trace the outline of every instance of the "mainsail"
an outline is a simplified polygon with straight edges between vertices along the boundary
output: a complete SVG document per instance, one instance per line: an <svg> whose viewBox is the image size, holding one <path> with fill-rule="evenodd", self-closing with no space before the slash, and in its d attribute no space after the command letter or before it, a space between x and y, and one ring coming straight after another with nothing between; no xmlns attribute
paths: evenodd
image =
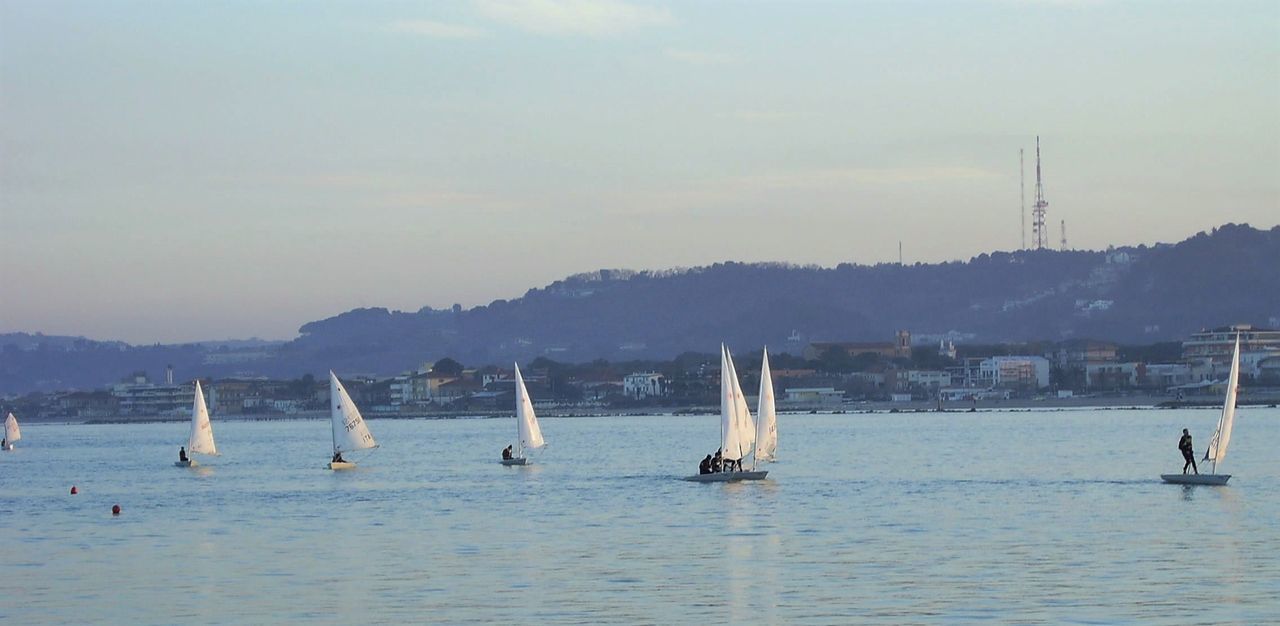
<svg viewBox="0 0 1280 626"><path fill-rule="evenodd" d="M726 347L722 346L722 365L721 369L722 387L722 458L729 460L738 460L750 454L755 438L755 428L744 396L741 389L731 355Z"/></svg>
<svg viewBox="0 0 1280 626"><path fill-rule="evenodd" d="M332 370L330 376L331 415L332 423L333 445L334 453L373 448L379 446L370 433L365 421L347 392Z"/></svg>
<svg viewBox="0 0 1280 626"><path fill-rule="evenodd" d="M20 429L16 418L13 413L9 413L5 421L5 438L8 444L11 444L20 440L21 436Z"/></svg>
<svg viewBox="0 0 1280 626"><path fill-rule="evenodd" d="M755 461L774 461L777 444L777 430L774 392L766 349L763 355L758 406L756 439L755 444Z"/></svg>
<svg viewBox="0 0 1280 626"><path fill-rule="evenodd" d="M538 449L545 445L530 398L517 363L515 369L517 398L516 399L516 415L518 427L518 442L516 457L522 458L525 449Z"/></svg>
<svg viewBox="0 0 1280 626"><path fill-rule="evenodd" d="M196 380L195 387L191 429L186 449L190 453L198 453L208 455L218 455L214 439L208 410L200 383Z"/></svg>
<svg viewBox="0 0 1280 626"><path fill-rule="evenodd" d="M1216 464L1221 462L1225 457L1230 440L1236 407L1236 403L1240 360L1240 340L1237 334L1227 386L1223 408L1217 427L1211 439L1204 458L1213 462L1216 470Z"/></svg>

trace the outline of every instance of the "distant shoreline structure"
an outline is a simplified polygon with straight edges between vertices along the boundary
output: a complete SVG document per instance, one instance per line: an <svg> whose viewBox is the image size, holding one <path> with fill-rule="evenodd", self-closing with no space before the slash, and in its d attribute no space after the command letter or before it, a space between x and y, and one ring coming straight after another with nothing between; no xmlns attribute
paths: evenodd
<svg viewBox="0 0 1280 626"><path fill-rule="evenodd" d="M1103 410L1205 409L1219 407L1212 400L1176 401L1163 396L1086 397L1042 400L1016 399L999 402L947 402L941 410L927 402L900 403L884 402L871 402L839 408L824 406L790 408L778 411L779 415L868 415L999 413L1048 412ZM613 417L705 417L719 414L714 406L695 406L672 409L664 406L661 410L597 411L558 411L554 409L540 409L540 417L571 419ZM45 420L34 419L29 422L46 425L118 425L141 424L181 424L190 420L181 416L114 416L75 420L57 418ZM441 411L406 414L369 414L368 420L465 420L510 419L510 414ZM252 422L320 421L329 419L329 415L321 411L287 414L233 414L216 416L219 421ZM1280 396L1240 401L1239 406L1273 408L1280 406Z"/></svg>

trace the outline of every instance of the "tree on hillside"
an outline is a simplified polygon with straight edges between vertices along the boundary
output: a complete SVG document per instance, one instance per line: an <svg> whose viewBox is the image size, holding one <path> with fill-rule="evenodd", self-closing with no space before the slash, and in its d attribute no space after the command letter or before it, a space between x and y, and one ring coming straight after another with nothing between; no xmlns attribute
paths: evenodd
<svg viewBox="0 0 1280 626"><path fill-rule="evenodd" d="M449 357L445 357L434 364L432 368L433 372L450 376L459 376L463 372L464 366L457 361Z"/></svg>

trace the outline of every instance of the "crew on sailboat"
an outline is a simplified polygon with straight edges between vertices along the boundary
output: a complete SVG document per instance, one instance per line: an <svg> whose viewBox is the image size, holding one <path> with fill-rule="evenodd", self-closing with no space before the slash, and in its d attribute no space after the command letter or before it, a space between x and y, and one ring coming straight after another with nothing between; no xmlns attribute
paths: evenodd
<svg viewBox="0 0 1280 626"><path fill-rule="evenodd" d="M335 451L331 461L333 463L346 463L342 456L340 452Z"/></svg>
<svg viewBox="0 0 1280 626"><path fill-rule="evenodd" d="M710 467L712 472L720 472L722 468L722 457L721 450L718 449L712 458Z"/></svg>
<svg viewBox="0 0 1280 626"><path fill-rule="evenodd" d="M699 465L699 474L708 474L712 473L711 468L712 456L709 454L704 457L704 458Z"/></svg>
<svg viewBox="0 0 1280 626"><path fill-rule="evenodd" d="M188 458L187 454L185 450L185 446L180 446L179 457L179 461L184 463L188 462Z"/></svg>
<svg viewBox="0 0 1280 626"><path fill-rule="evenodd" d="M513 456L512 449L513 445L509 445L502 450L502 460L512 460Z"/></svg>
<svg viewBox="0 0 1280 626"><path fill-rule="evenodd" d="M1198 475L1198 470L1194 456L1194 450L1192 441L1192 437L1189 433L1188 429L1184 428L1182 437L1177 445L1185 460L1184 467L1181 473L1186 474L1188 467L1192 468L1194 472Z"/></svg>

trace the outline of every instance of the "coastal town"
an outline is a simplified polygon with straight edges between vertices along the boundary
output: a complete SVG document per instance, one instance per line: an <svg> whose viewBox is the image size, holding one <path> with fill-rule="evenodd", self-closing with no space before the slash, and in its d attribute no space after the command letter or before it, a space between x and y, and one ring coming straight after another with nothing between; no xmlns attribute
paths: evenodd
<svg viewBox="0 0 1280 626"><path fill-rule="evenodd" d="M782 352L769 354L779 408L792 411L895 410L958 410L995 407L1142 404L1172 406L1211 403L1221 396L1236 335L1241 341L1242 402L1273 402L1280 397L1280 331L1242 324L1199 331L1178 342L1132 347L1091 340L993 345L967 345L945 336L914 337L904 329L885 342L811 342L796 354ZM719 400L719 361L709 354L685 353L669 361L561 363L542 356L521 367L534 404L551 415L713 411ZM499 415L510 411L515 392L512 368L492 365L472 366L444 357L389 377L338 371L357 403L372 417ZM163 372L132 371L105 388L30 393L1 399L6 408L34 420L105 421L183 418L190 409L195 382L170 368ZM289 381L246 375L202 380L212 413L225 417L264 418L309 417L328 411L328 377L308 375ZM739 356L745 389L758 388L761 354L758 349Z"/></svg>

